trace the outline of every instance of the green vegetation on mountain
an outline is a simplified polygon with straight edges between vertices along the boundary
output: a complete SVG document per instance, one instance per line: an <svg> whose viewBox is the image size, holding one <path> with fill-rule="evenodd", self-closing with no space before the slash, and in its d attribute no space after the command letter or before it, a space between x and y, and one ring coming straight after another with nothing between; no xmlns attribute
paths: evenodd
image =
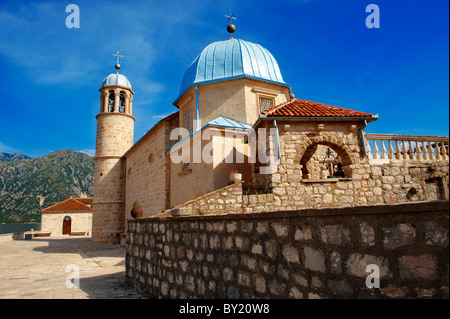
<svg viewBox="0 0 450 319"><path fill-rule="evenodd" d="M0 223L17 223L40 222L40 210L70 197L85 197L93 195L93 181L94 163L93 158L83 153L70 150L60 150L39 158L32 158L19 154L0 153Z"/></svg>

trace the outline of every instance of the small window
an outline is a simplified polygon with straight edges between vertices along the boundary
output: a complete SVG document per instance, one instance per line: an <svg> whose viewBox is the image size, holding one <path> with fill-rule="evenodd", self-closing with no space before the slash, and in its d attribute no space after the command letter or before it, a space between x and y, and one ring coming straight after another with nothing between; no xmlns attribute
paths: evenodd
<svg viewBox="0 0 450 319"><path fill-rule="evenodd" d="M125 113L125 94L122 90L120 93L119 108L119 112L121 113Z"/></svg>
<svg viewBox="0 0 450 319"><path fill-rule="evenodd" d="M108 112L114 112L115 98L115 96L114 91L110 91L109 93L108 104Z"/></svg>
<svg viewBox="0 0 450 319"><path fill-rule="evenodd" d="M273 108L274 104L274 99L269 97L260 96L259 98L259 102L260 112L263 112L272 108Z"/></svg>
<svg viewBox="0 0 450 319"><path fill-rule="evenodd" d="M183 171L187 171L191 169L191 164L189 160L185 163L183 163L182 170Z"/></svg>
<svg viewBox="0 0 450 319"><path fill-rule="evenodd" d="M184 112L185 122L185 126L187 130L188 130L190 134L191 132L191 126L190 113L190 109L188 109Z"/></svg>

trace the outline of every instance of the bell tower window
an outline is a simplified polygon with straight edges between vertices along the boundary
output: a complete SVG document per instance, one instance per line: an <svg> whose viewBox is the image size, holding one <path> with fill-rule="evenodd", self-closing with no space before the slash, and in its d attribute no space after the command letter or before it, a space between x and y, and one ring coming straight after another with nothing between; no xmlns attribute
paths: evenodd
<svg viewBox="0 0 450 319"><path fill-rule="evenodd" d="M114 91L109 91L108 106L108 112L114 112L115 98L115 96Z"/></svg>
<svg viewBox="0 0 450 319"><path fill-rule="evenodd" d="M119 106L119 110L117 110L121 113L125 113L125 94L122 90L120 93Z"/></svg>

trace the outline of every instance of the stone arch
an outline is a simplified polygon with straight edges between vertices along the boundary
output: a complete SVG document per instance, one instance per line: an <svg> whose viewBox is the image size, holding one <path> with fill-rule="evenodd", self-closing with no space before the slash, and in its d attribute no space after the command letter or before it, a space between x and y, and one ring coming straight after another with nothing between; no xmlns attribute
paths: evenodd
<svg viewBox="0 0 450 319"><path fill-rule="evenodd" d="M127 95L125 91L120 91L119 96L119 113L125 113L126 111L126 102Z"/></svg>
<svg viewBox="0 0 450 319"><path fill-rule="evenodd" d="M352 167L357 163L357 159L351 150L349 146L344 144L342 140L334 136L328 136L320 135L322 136L317 136L304 141L297 151L296 162L300 163L303 177L312 175L308 167L309 161L319 145L323 145L328 147L336 153L340 160L345 177L352 177Z"/></svg>
<svg viewBox="0 0 450 319"><path fill-rule="evenodd" d="M108 93L108 102L107 111L110 112L114 112L115 108L115 92L112 90L111 89Z"/></svg>

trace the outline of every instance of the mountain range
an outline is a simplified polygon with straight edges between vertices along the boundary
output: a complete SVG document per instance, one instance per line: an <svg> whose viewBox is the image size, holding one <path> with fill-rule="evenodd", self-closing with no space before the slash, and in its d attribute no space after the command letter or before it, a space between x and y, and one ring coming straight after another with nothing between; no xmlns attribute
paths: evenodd
<svg viewBox="0 0 450 319"><path fill-rule="evenodd" d="M33 158L20 154L0 153L0 223L17 223L40 222L40 210L70 197L93 197L93 184L94 162L93 158L84 153L71 150L59 150L43 157Z"/></svg>

